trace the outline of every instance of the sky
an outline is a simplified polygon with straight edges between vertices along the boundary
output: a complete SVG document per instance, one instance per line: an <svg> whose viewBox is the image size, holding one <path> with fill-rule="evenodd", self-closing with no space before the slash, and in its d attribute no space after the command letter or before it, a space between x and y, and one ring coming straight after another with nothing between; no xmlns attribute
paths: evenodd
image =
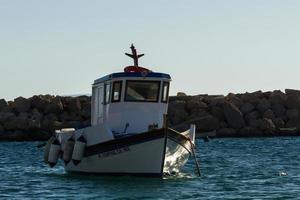
<svg viewBox="0 0 300 200"><path fill-rule="evenodd" d="M84 94L91 94L91 85L95 79L114 72L123 71L124 67L132 64L132 60L123 54L130 51L130 46L133 42L139 53L146 53L139 61L140 66L146 67L154 71L168 73L172 76L171 93L184 92L190 95L201 94L220 94L250 92L259 90L268 91L289 88L300 89L300 1L296 0L209 0L205 1L199 0L154 0L148 1L134 0L112 1L92 0L87 1L69 0L0 0L0 98L11 100L19 96L28 97L39 94L65 95Z"/></svg>

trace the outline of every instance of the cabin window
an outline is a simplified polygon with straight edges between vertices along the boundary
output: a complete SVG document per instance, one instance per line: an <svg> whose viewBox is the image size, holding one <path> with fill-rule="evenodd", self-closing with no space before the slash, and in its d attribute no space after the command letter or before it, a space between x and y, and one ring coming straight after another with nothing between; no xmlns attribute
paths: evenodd
<svg viewBox="0 0 300 200"><path fill-rule="evenodd" d="M123 81L116 81L118 82L114 82L113 85L112 100L112 102L119 102L121 98L122 82Z"/></svg>
<svg viewBox="0 0 300 200"><path fill-rule="evenodd" d="M159 81L127 81L126 84L126 90L125 101L129 101L148 102L158 102L159 93L160 83Z"/></svg>
<svg viewBox="0 0 300 200"><path fill-rule="evenodd" d="M162 97L162 101L163 103L167 103L168 102L169 92L169 82L163 82L163 86Z"/></svg>
<svg viewBox="0 0 300 200"><path fill-rule="evenodd" d="M110 84L106 84L105 87L105 104L109 104L110 94Z"/></svg>

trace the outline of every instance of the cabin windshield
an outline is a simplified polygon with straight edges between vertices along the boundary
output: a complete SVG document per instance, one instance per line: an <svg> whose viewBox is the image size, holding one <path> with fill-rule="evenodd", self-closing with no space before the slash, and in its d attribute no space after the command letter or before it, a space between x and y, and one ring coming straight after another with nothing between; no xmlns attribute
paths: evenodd
<svg viewBox="0 0 300 200"><path fill-rule="evenodd" d="M158 102L159 95L160 83L159 81L127 81L126 84L126 90L125 97L125 101L148 102Z"/></svg>

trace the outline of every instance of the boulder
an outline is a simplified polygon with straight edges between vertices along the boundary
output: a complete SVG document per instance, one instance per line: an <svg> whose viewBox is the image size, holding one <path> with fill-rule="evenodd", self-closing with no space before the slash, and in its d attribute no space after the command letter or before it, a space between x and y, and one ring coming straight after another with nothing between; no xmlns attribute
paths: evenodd
<svg viewBox="0 0 300 200"><path fill-rule="evenodd" d="M209 104L211 107L222 106L223 106L223 105L226 101L224 97L225 96L217 96L207 99L207 102L209 102Z"/></svg>
<svg viewBox="0 0 300 200"><path fill-rule="evenodd" d="M39 95L39 96L36 95L30 98L29 99L31 104L33 108L37 109L39 112L43 113L45 110L47 106L50 101L49 96L44 97L46 96Z"/></svg>
<svg viewBox="0 0 300 200"><path fill-rule="evenodd" d="M39 130L41 127L41 122L38 120L31 119L29 120L28 121L28 130Z"/></svg>
<svg viewBox="0 0 300 200"><path fill-rule="evenodd" d="M228 128L228 124L224 121L221 121L220 124L220 128Z"/></svg>
<svg viewBox="0 0 300 200"><path fill-rule="evenodd" d="M240 128L244 127L245 123L243 117L243 115L238 108L231 103L224 103L223 107L224 113L226 120L230 127L235 128Z"/></svg>
<svg viewBox="0 0 300 200"><path fill-rule="evenodd" d="M297 109L290 109L286 111L286 114L289 119L294 119L299 118L299 110Z"/></svg>
<svg viewBox="0 0 300 200"><path fill-rule="evenodd" d="M229 93L226 98L227 98L228 101L237 107L240 108L242 104L242 100L235 95L236 94L230 93Z"/></svg>
<svg viewBox="0 0 300 200"><path fill-rule="evenodd" d="M260 128L260 120L262 119L249 119L247 122L248 126L251 127L256 128Z"/></svg>
<svg viewBox="0 0 300 200"><path fill-rule="evenodd" d="M254 110L255 108L251 103L247 102L243 104L240 109L243 114L247 114Z"/></svg>
<svg viewBox="0 0 300 200"><path fill-rule="evenodd" d="M264 119L260 119L259 122L259 128L264 131L274 131L276 128L272 120L271 119L263 118Z"/></svg>
<svg viewBox="0 0 300 200"><path fill-rule="evenodd" d="M32 115L32 119L35 120L39 121L43 118L43 114L41 113L35 108L34 110L33 108L31 115Z"/></svg>
<svg viewBox="0 0 300 200"><path fill-rule="evenodd" d="M193 110L206 109L208 108L207 104L204 102L203 102L198 98L192 98L186 102L186 108L187 112L191 113Z"/></svg>
<svg viewBox="0 0 300 200"><path fill-rule="evenodd" d="M257 110L261 113L263 113L267 110L271 108L271 105L269 101L264 98L260 100L256 107Z"/></svg>
<svg viewBox="0 0 300 200"><path fill-rule="evenodd" d="M275 116L274 112L270 109L269 109L265 111L263 115L263 119L264 118L274 119L275 117Z"/></svg>
<svg viewBox="0 0 300 200"><path fill-rule="evenodd" d="M4 110L7 106L8 108L8 106L7 102L3 99L0 99L0 111Z"/></svg>
<svg viewBox="0 0 300 200"><path fill-rule="evenodd" d="M23 130L27 130L28 129L29 123L28 114L24 113L20 113L17 117L16 119L17 123L17 129Z"/></svg>
<svg viewBox="0 0 300 200"><path fill-rule="evenodd" d="M63 105L60 99L58 98L54 98L53 100L46 105L44 113L46 114L49 113L53 113L58 114L62 112L63 112Z"/></svg>
<svg viewBox="0 0 300 200"><path fill-rule="evenodd" d="M237 133L236 129L230 128L224 128L217 130L217 134L216 132L217 137L234 137L238 136L235 134Z"/></svg>
<svg viewBox="0 0 300 200"><path fill-rule="evenodd" d="M71 113L72 112L79 112L81 109L81 104L79 99L72 97L68 97L64 99L64 106L65 110Z"/></svg>
<svg viewBox="0 0 300 200"><path fill-rule="evenodd" d="M297 119L290 119L285 125L286 128L291 128L298 127L296 128L300 129L300 119L299 118Z"/></svg>
<svg viewBox="0 0 300 200"><path fill-rule="evenodd" d="M286 96L287 95L295 95L300 96L300 90L290 89L285 89Z"/></svg>
<svg viewBox="0 0 300 200"><path fill-rule="evenodd" d="M171 124L176 125L181 123L187 119L188 118L188 114L186 110L185 109L185 105L186 105L185 101L181 101L177 100L169 103L168 113L169 119L171 123Z"/></svg>
<svg viewBox="0 0 300 200"><path fill-rule="evenodd" d="M245 119L248 123L249 120L256 119L260 117L260 113L256 111L253 111L249 113L245 116Z"/></svg>
<svg viewBox="0 0 300 200"><path fill-rule="evenodd" d="M202 109L195 109L193 110L192 110L188 117L188 119L190 119L200 117L204 117L209 115L211 114L207 111Z"/></svg>
<svg viewBox="0 0 300 200"><path fill-rule="evenodd" d="M17 97L19 98L14 99L14 102L12 104L13 109L16 110L16 111L22 113L20 112L25 112L29 111L31 105L29 100L25 98L21 97Z"/></svg>
<svg viewBox="0 0 300 200"><path fill-rule="evenodd" d="M273 104L271 107L271 108L274 113L276 117L280 118L284 118L286 114L286 110L284 106L281 104Z"/></svg>
<svg viewBox="0 0 300 200"><path fill-rule="evenodd" d="M241 100L244 102L248 102L255 106L259 103L260 99L260 97L262 94L257 92L255 93L250 93L246 92L246 93L241 95Z"/></svg>
<svg viewBox="0 0 300 200"><path fill-rule="evenodd" d="M279 118L275 118L274 120L273 118L273 122L275 126L277 129L282 128L286 127L285 126L285 124L284 120L283 120Z"/></svg>
<svg viewBox="0 0 300 200"><path fill-rule="evenodd" d="M188 124L195 124L197 129L197 131L210 131L217 130L219 127L219 120L210 115L208 116L195 118L188 121Z"/></svg>
<svg viewBox="0 0 300 200"><path fill-rule="evenodd" d="M56 115L54 114L46 114L48 115L44 116L41 122L41 128L46 129L44 130L48 130L50 131L54 129L54 122L57 121L58 121L58 119Z"/></svg>
<svg viewBox="0 0 300 200"><path fill-rule="evenodd" d="M276 90L272 92L269 97L269 100L272 105L277 104L284 105L285 102L287 97L286 94L285 94L279 90Z"/></svg>
<svg viewBox="0 0 300 200"><path fill-rule="evenodd" d="M297 95L289 95L286 100L285 105L288 109L300 109L300 97Z"/></svg>
<svg viewBox="0 0 300 200"><path fill-rule="evenodd" d="M186 93L182 92L179 92L178 91L177 96L187 96Z"/></svg>
<svg viewBox="0 0 300 200"><path fill-rule="evenodd" d="M217 118L221 121L225 121L225 117L224 113L223 108L219 107L212 107L210 112L213 116Z"/></svg>
<svg viewBox="0 0 300 200"><path fill-rule="evenodd" d="M17 129L17 125L18 123L16 115L13 113L11 113L7 112L3 113L4 112L0 113L0 122L3 126L5 130L13 130Z"/></svg>

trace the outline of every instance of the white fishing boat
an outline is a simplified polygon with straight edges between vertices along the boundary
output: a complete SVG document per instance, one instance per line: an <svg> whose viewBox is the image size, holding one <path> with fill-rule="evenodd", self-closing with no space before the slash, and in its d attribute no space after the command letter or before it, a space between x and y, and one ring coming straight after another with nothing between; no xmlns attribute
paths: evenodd
<svg viewBox="0 0 300 200"><path fill-rule="evenodd" d="M191 155L194 155L195 135L195 125L191 125L190 129L183 132L179 132L168 127L167 123L168 97L171 78L169 74L154 72L145 68L138 66L138 59L145 54L138 55L134 46L131 45L132 54L125 54L134 59L134 66L129 66L124 68L124 72L114 73L95 80L92 86L91 119L91 126L77 130L71 129L64 129L56 131L55 135L47 143L45 150L45 160L51 167L55 166L59 159L63 159L66 172L101 174L102 175L126 175L157 176L161 177L165 174L171 174L179 172Z"/></svg>

